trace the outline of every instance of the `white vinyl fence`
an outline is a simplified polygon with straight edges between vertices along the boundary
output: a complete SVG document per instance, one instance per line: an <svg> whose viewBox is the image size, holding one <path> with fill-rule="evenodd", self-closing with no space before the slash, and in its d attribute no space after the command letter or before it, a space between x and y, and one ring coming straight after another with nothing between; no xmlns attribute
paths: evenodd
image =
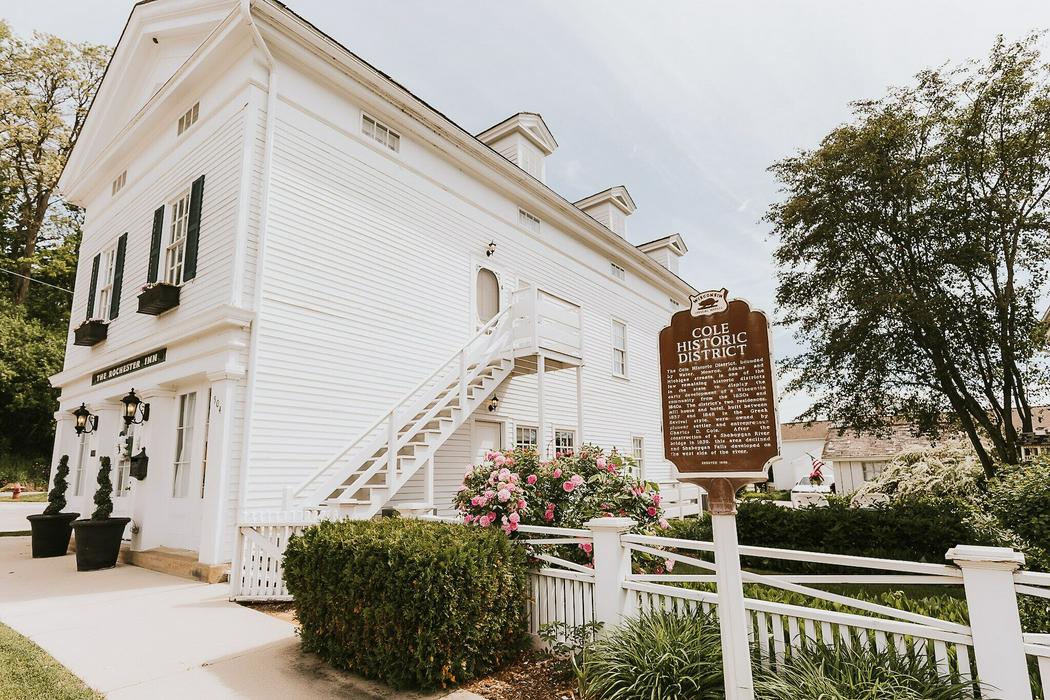
<svg viewBox="0 0 1050 700"><path fill-rule="evenodd" d="M862 645L878 651L890 649L927 663L957 680L984 684L983 698L1005 700L1050 700L1050 635L1041 630L1025 633L1020 628L1018 596L1050 599L1050 574L1018 571L1022 556L1010 549L961 546L947 552L948 565L848 556L741 545L740 556L826 565L860 571L854 574L764 575L743 571L744 580L850 608L849 612L745 598L748 632L756 662L775 669L798 650L815 645ZM700 610L717 612L719 596L714 590L716 563L711 562L714 545L709 542L630 534L633 522L619 517L590 520L583 529L524 526L518 528L541 565L531 574L530 629L535 636L546 625L559 622L572 628L598 621L607 629L617 627L625 617L656 609L690 612ZM318 521L316 514L302 514L301 519L274 516L243 524L233 571L233 597L240 600L288 600L281 576L281 555L290 535ZM964 591L970 623L965 625L825 591L821 587L836 584L948 587ZM593 548L593 568L558 557L550 548L568 545ZM636 574L639 559L672 561L682 573ZM1037 680L1035 694L1029 688L1029 668ZM459 522L455 519L423 516L427 519Z"/></svg>

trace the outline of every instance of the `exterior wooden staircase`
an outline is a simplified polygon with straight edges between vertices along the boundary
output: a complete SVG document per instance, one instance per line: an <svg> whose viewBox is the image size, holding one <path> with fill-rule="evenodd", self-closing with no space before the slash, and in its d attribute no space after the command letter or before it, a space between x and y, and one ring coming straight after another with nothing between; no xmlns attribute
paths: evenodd
<svg viewBox="0 0 1050 700"><path fill-rule="evenodd" d="M450 358L378 419L356 439L297 488L286 492L285 508L319 509L324 517L366 519L373 517L434 457L437 451L469 418L473 412L486 403L497 387L515 369L512 310L506 309L486 323Z"/></svg>

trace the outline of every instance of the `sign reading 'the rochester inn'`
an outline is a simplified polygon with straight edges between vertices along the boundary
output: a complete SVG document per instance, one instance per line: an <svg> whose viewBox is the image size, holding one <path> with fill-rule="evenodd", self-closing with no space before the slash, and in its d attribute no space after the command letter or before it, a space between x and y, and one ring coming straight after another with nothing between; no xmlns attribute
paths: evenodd
<svg viewBox="0 0 1050 700"><path fill-rule="evenodd" d="M162 363L166 360L166 347L130 359L96 372L92 376L92 386L142 369Z"/></svg>
<svg viewBox="0 0 1050 700"><path fill-rule="evenodd" d="M662 330L659 339L663 404L665 457L676 465L683 479L697 482L711 494L712 508L732 507L732 496L742 484L764 480L767 467L779 455L778 432L768 320L763 312L753 311L745 300L727 300L727 289L701 293L691 298L691 308L674 314L670 325Z"/></svg>

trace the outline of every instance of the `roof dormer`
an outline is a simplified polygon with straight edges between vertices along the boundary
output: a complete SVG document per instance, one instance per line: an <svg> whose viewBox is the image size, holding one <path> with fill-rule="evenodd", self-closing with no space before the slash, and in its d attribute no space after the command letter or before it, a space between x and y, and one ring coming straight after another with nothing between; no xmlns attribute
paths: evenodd
<svg viewBox="0 0 1050 700"><path fill-rule="evenodd" d="M689 251L681 237L678 233L641 244L636 247L667 269L676 274L678 273L679 259Z"/></svg>
<svg viewBox="0 0 1050 700"><path fill-rule="evenodd" d="M478 134L477 138L540 181L545 183L545 158L550 155L557 149L558 145L539 113L520 112Z"/></svg>
<svg viewBox="0 0 1050 700"><path fill-rule="evenodd" d="M624 186L615 186L575 202L575 206L589 215L623 238L626 238L626 218L636 210L636 205Z"/></svg>

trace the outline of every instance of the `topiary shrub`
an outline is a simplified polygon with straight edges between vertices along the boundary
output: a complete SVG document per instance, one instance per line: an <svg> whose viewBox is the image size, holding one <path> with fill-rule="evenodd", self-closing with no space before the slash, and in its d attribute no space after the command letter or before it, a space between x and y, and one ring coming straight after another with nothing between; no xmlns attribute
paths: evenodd
<svg viewBox="0 0 1050 700"><path fill-rule="evenodd" d="M111 461L108 455L100 458L100 467L97 478L98 487L94 496L94 501L96 508L91 517L92 520L105 520L109 518L113 509L113 504L111 498L112 489L111 476Z"/></svg>
<svg viewBox="0 0 1050 700"><path fill-rule="evenodd" d="M68 455L62 455L56 468L54 483L53 487L48 495L48 505L43 512L44 515L52 515L60 513L66 506L65 494L68 488L67 477L69 473L68 459Z"/></svg>
<svg viewBox="0 0 1050 700"><path fill-rule="evenodd" d="M689 616L654 610L639 617L625 620L622 626L587 646L576 669L578 683L584 700L631 700L635 699L690 700L721 699L725 697L719 624L713 613L698 612Z"/></svg>
<svg viewBox="0 0 1050 700"><path fill-rule="evenodd" d="M290 539L284 558L284 579L296 603L304 650L315 653L335 667L385 682L394 687L431 689L464 682L486 674L517 655L527 643L527 563L524 548L513 544L500 530L392 518L369 521L323 522Z"/></svg>

